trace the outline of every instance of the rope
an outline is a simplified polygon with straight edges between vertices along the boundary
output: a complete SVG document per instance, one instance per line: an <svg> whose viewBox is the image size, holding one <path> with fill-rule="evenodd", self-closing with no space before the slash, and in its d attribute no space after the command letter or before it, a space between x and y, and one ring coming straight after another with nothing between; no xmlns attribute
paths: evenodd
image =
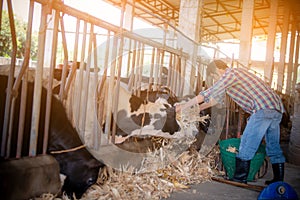
<svg viewBox="0 0 300 200"><path fill-rule="evenodd" d="M80 149L85 148L85 145L83 145L69 149L65 150L52 151L49 153L54 154L58 154L71 152L76 151Z"/></svg>

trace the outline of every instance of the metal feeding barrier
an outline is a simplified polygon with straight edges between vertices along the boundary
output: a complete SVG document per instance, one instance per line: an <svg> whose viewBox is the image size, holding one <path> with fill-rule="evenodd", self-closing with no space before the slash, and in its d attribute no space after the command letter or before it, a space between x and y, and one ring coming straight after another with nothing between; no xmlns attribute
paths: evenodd
<svg viewBox="0 0 300 200"><path fill-rule="evenodd" d="M220 55L231 65L242 66L236 61L215 48L203 46L189 39L174 27L166 23L160 40L143 36L123 27L125 4L123 2L120 19L120 26L114 25L65 4L61 1L35 0L30 0L24 59L20 68L16 72L16 33L14 25L14 15L11 0L7 2L13 48L9 70L4 119L4 123L1 138L1 156L7 158L11 157L21 158L25 116L25 112L32 112L29 156L37 156L37 139L42 133L44 138L42 154L46 154L51 110L51 103L56 71L60 72L58 97L64 104L72 121L84 143L92 141L89 146L97 149L101 143L101 134L107 134L110 142L114 143L116 131L116 122L112 117L118 110L118 104L121 98L119 93L122 82L126 82L129 91L139 96L145 82L149 88L158 88L165 85L178 96L182 97L186 94L196 94L204 89L203 82L206 78L206 69L208 62ZM38 48L37 65L34 69L34 86L33 107L31 111L26 110L27 86L31 43L33 19L35 5L41 5L41 14L38 41ZM15 101L19 94L21 99L16 155L10 155L12 132L12 123ZM47 84L43 86L47 88L46 111L45 116L40 116L41 96L44 79L43 75L48 71ZM175 43L179 36L187 40L191 47L198 49L195 56L185 51ZM65 21L66 15L77 23L73 31L66 30ZM59 45L60 40L63 56L62 69L57 69L58 63L57 57ZM96 32L99 30L105 30L105 46L99 43L101 35ZM206 48L213 51L213 57L200 55ZM45 118L45 130L39 130L39 123L40 117ZM72 51L68 45L68 39L70 33L74 39ZM47 39L50 39L51 51L46 51ZM45 58L50 58L49 65L45 64ZM17 93L19 87L23 87L21 94ZM88 131L92 135L85 135Z"/></svg>

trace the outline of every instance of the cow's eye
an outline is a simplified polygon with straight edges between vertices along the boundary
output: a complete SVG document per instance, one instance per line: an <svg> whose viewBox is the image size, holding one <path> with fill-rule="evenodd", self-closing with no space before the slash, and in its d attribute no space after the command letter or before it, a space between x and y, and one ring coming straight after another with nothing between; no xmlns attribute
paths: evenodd
<svg viewBox="0 0 300 200"><path fill-rule="evenodd" d="M87 184L90 185L94 184L96 182L94 178L90 178L87 180Z"/></svg>

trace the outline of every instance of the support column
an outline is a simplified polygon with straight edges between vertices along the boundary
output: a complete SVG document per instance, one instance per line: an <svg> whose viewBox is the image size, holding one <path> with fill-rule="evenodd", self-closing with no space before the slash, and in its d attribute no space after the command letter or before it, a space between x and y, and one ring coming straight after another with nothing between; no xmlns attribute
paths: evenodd
<svg viewBox="0 0 300 200"><path fill-rule="evenodd" d="M278 70L277 85L277 90L278 92L282 92L283 87L284 73L286 56L287 40L289 28L290 9L289 8L288 4L284 4L284 8L283 27L281 40L280 59L278 66Z"/></svg>
<svg viewBox="0 0 300 200"><path fill-rule="evenodd" d="M124 15L125 20L124 24L124 28L130 31L132 31L133 27L134 13L134 7L132 5L126 4L125 7L125 17Z"/></svg>
<svg viewBox="0 0 300 200"><path fill-rule="evenodd" d="M289 59L288 67L287 72L287 77L285 81L286 83L286 94L289 95L291 94L291 89L293 69L294 53L295 44L296 30L296 26L295 22L293 23L292 24L292 28L290 42Z"/></svg>
<svg viewBox="0 0 300 200"><path fill-rule="evenodd" d="M298 30L296 45L295 59L294 63L293 72L292 87L292 93L294 96L295 92L295 86L297 81L298 75L299 60L299 56L300 40L300 34L299 32L300 30Z"/></svg>
<svg viewBox="0 0 300 200"><path fill-rule="evenodd" d="M277 17L278 4L278 0L271 0L270 3L270 14L268 30L267 46L266 51L266 65L264 69L264 73L265 81L269 83L270 85L272 84L273 72L274 52L275 44L276 33Z"/></svg>
<svg viewBox="0 0 300 200"><path fill-rule="evenodd" d="M201 23L200 25L201 19L201 11L203 0L181 0L180 5L179 25L179 29L186 35L191 39L197 42L199 42L200 38L200 31Z"/></svg>
<svg viewBox="0 0 300 200"><path fill-rule="evenodd" d="M242 18L241 24L240 39L239 58L240 62L246 66L249 67L249 63L251 56L252 35L253 27L254 6L254 0L245 0L243 1Z"/></svg>
<svg viewBox="0 0 300 200"><path fill-rule="evenodd" d="M201 23L201 19L202 15L201 10L203 4L203 0L181 0L180 4L179 27L179 29L190 39L188 39L183 36L179 34L178 39L178 49L182 48L184 53L185 52L191 53L191 62L192 63L188 62L187 70L187 73L190 73L190 84L189 93L193 93L195 84L196 63L198 44L200 40L201 36L200 31Z"/></svg>

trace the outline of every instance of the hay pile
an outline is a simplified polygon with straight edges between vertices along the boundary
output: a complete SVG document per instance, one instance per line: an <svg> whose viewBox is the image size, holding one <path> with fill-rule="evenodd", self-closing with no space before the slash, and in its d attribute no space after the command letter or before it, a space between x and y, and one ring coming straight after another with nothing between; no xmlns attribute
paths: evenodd
<svg viewBox="0 0 300 200"><path fill-rule="evenodd" d="M179 189L188 189L190 184L197 184L202 182L209 181L213 173L214 158L217 151L212 152L208 157L202 157L198 152L188 152L186 151L180 154L177 159L163 168L161 168L143 173L135 172L133 168L131 172L129 168L123 171L115 171L112 169L109 170L109 179L104 185L98 184L92 186L81 199L131 199L155 199L168 198L173 191ZM143 164L145 168L150 167L146 164ZM155 165L154 157L153 160L150 159Z"/></svg>
<svg viewBox="0 0 300 200"><path fill-rule="evenodd" d="M88 200L96 199L100 200L117 199L127 200L144 199L157 199L168 198L173 191L188 188L192 184L198 184L203 182L210 181L212 176L217 172L217 160L219 157L219 148L215 147L209 154L204 156L195 151L187 151L188 147L195 141L193 134L188 133L184 137L172 139L161 139L162 147L148 154L148 156L143 159L139 168L132 168L129 166L122 166L119 170L113 169L108 167L107 175L103 175L109 177L103 185L102 178L99 178L97 183L90 187L81 199ZM200 118L197 111L198 107L194 107L177 117L183 128L182 131L186 131L192 129L191 127L207 118L207 116ZM44 195L41 199L60 199L53 196L53 195ZM68 197L64 196L61 199L68 200Z"/></svg>
<svg viewBox="0 0 300 200"><path fill-rule="evenodd" d="M132 200L139 199L155 199L168 198L173 191L189 188L189 184L197 184L211 180L211 176L213 175L216 168L216 157L218 157L219 152L219 148L214 148L210 154L204 157L197 152L191 152L185 151L178 155L170 153L172 144L170 144L153 153L153 157L148 158L144 160L140 169L139 170L123 167L124 171L117 171L111 168L108 168L107 174L109 178L103 185L102 178L99 178L97 184L95 184L86 192L82 198L84 200L90 200L99 199L97 200L116 199ZM45 194L39 199L43 200L58 199L69 200L69 198L65 196L58 198L50 194Z"/></svg>

